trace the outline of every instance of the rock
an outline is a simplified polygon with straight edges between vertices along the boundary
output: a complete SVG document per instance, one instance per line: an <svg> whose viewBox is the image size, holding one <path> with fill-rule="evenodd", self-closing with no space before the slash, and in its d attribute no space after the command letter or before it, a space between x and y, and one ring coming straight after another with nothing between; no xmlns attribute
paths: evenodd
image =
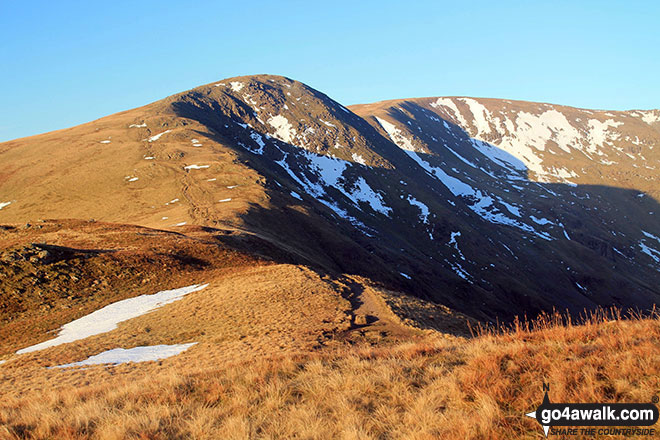
<svg viewBox="0 0 660 440"><path fill-rule="evenodd" d="M362 326L367 325L367 319L366 315L360 314L356 314L354 319L354 323L355 325Z"/></svg>

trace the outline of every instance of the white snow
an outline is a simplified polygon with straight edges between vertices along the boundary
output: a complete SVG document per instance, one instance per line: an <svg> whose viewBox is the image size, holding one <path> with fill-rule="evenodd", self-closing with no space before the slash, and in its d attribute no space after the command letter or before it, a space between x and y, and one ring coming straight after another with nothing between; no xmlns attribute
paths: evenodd
<svg viewBox="0 0 660 440"><path fill-rule="evenodd" d="M531 215L530 214L530 219L536 223L540 225L555 224L546 218L536 218L535 216Z"/></svg>
<svg viewBox="0 0 660 440"><path fill-rule="evenodd" d="M130 177L132 178L128 179L128 182L133 182L139 180L139 178L137 177Z"/></svg>
<svg viewBox="0 0 660 440"><path fill-rule="evenodd" d="M407 199L410 204L417 207L420 211L421 212L420 217L423 223L428 223L428 219L430 212L428 206L414 198L412 195L408 195Z"/></svg>
<svg viewBox="0 0 660 440"><path fill-rule="evenodd" d="M360 165L365 165L366 163L362 156L356 153L352 153L352 159L357 163L362 164Z"/></svg>
<svg viewBox="0 0 660 440"><path fill-rule="evenodd" d="M253 132L249 136L258 144L260 148L257 150L249 150L255 154L263 154L265 145L265 143L262 137L259 133Z"/></svg>
<svg viewBox="0 0 660 440"><path fill-rule="evenodd" d="M99 142L102 144L108 144L112 142L109 140L104 140Z"/></svg>
<svg viewBox="0 0 660 440"><path fill-rule="evenodd" d="M183 226L187 224L187 222L183 221L185 222L181 222L173 225L174 226Z"/></svg>
<svg viewBox="0 0 660 440"><path fill-rule="evenodd" d="M346 188L346 183L342 186L339 181L342 177L345 170L350 163L339 159L330 158L326 156L316 155L312 153L305 152L321 182L328 186L336 187L340 191L357 205L357 201L367 202L373 210L389 216L392 210L386 206L381 195L375 192L362 177L358 177L352 189ZM325 192L323 188L316 185L316 191L321 193Z"/></svg>
<svg viewBox="0 0 660 440"><path fill-rule="evenodd" d="M452 269L457 275L471 284L473 284L473 282L469 273L458 263L452 263L447 260L445 260L450 266Z"/></svg>
<svg viewBox="0 0 660 440"><path fill-rule="evenodd" d="M472 145L485 156L501 166L515 172L523 172L527 170L527 167L523 161L511 154L486 142L481 141L477 139L472 139Z"/></svg>
<svg viewBox="0 0 660 440"><path fill-rule="evenodd" d="M118 348L106 351L90 357L83 361L60 365L51 368L65 368L103 364L112 364L117 365L122 363L155 361L171 357L180 354L196 344L196 343L168 345L142 346L129 349Z"/></svg>
<svg viewBox="0 0 660 440"><path fill-rule="evenodd" d="M640 247L642 252L650 256L656 263L660 263L660 251L657 250L648 246L642 241L640 241L639 244Z"/></svg>
<svg viewBox="0 0 660 440"><path fill-rule="evenodd" d="M0 202L0 210L6 207L12 203L11 201L7 202Z"/></svg>
<svg viewBox="0 0 660 440"><path fill-rule="evenodd" d="M129 125L129 128L142 128L147 127L147 125L144 121L142 124L133 124Z"/></svg>
<svg viewBox="0 0 660 440"><path fill-rule="evenodd" d="M633 116L641 117L641 118L645 123L650 124L658 122L660 122L660 111L656 110L650 110L648 111L637 111L631 114L635 115Z"/></svg>
<svg viewBox="0 0 660 440"><path fill-rule="evenodd" d="M156 158L152 156L148 156L143 158L146 160L153 160Z"/></svg>
<svg viewBox="0 0 660 440"><path fill-rule="evenodd" d="M338 207L333 203L329 203L319 199L323 196L327 196L325 187L334 187L354 203L357 208L361 209L359 202L367 202L372 209L385 215L389 215L392 211L391 207L386 206L381 195L373 190L363 177L358 177L352 184L343 175L344 171L353 166L352 162L317 154L304 150L298 151L296 155L299 163L308 163L307 170L317 177L318 182L313 182L302 172L300 176L290 168L287 159L290 153L286 153L277 147L283 155L283 158L274 162L281 166L289 175L295 181L310 194L336 211Z"/></svg>
<svg viewBox="0 0 660 440"><path fill-rule="evenodd" d="M511 213L517 217L521 217L520 210L520 208L514 205L508 203L500 199L499 202Z"/></svg>
<svg viewBox="0 0 660 440"><path fill-rule="evenodd" d="M200 165L192 164L194 165L189 165L184 167L184 169L188 170L197 169L202 169L209 168L210 165Z"/></svg>
<svg viewBox="0 0 660 440"><path fill-rule="evenodd" d="M275 128L276 130L273 136L274 137L282 141L287 143L291 143L295 137L296 131L292 126L286 117L280 115L268 118L268 124Z"/></svg>
<svg viewBox="0 0 660 440"><path fill-rule="evenodd" d="M206 180L209 182L215 181L218 179L216 178L211 178Z"/></svg>
<svg viewBox="0 0 660 440"><path fill-rule="evenodd" d="M233 189L239 186L237 185L230 185L232 186L227 186L227 189Z"/></svg>
<svg viewBox="0 0 660 440"><path fill-rule="evenodd" d="M303 200L301 196L297 193L293 191L290 192L291 196L292 196L297 199L302 201Z"/></svg>
<svg viewBox="0 0 660 440"><path fill-rule="evenodd" d="M230 82L231 89L235 92L239 92L244 86L244 84L240 82L236 81L231 81L233 82Z"/></svg>
<svg viewBox="0 0 660 440"><path fill-rule="evenodd" d="M408 274L401 272L398 273L405 278L410 280L411 278L412 280L411 276L408 275Z"/></svg>
<svg viewBox="0 0 660 440"><path fill-rule="evenodd" d="M489 122L491 115L489 111L481 104L474 99L464 98L459 98L467 104L474 117L473 121L478 135L488 134L491 133L491 128Z"/></svg>
<svg viewBox="0 0 660 440"><path fill-rule="evenodd" d="M156 135L152 136L147 139L148 142L153 142L158 140L162 136L166 134L171 132L171 130L167 130L163 132Z"/></svg>
<svg viewBox="0 0 660 440"><path fill-rule="evenodd" d="M219 200L220 203L227 202L231 201L233 199L229 198L225 198L227 199L223 199Z"/></svg>
<svg viewBox="0 0 660 440"><path fill-rule="evenodd" d="M202 147L202 144L200 143L194 143L193 146L196 147Z"/></svg>
<svg viewBox="0 0 660 440"><path fill-rule="evenodd" d="M451 99L447 98L438 98L435 102L430 104L432 107L437 108L443 106L452 111L451 113L446 111L447 115L452 116L455 121L466 130L468 128L468 124L460 112L456 105Z"/></svg>
<svg viewBox="0 0 660 440"><path fill-rule="evenodd" d="M411 151L406 151L407 154L433 177L441 181L442 184L447 187L454 196L459 196L467 199L468 207L484 219L492 223L512 226L534 234L546 240L552 239L547 233L535 230L532 226L515 219L509 217L495 206L495 201L499 202L510 210L512 214L519 213L518 209L512 205L508 204L501 199L487 194L465 183L459 179L449 175L445 171L440 168L432 166L420 157L418 153Z"/></svg>
<svg viewBox="0 0 660 440"><path fill-rule="evenodd" d="M327 126L332 127L336 127L335 125L331 123L320 118L319 117L319 121L320 121Z"/></svg>
<svg viewBox="0 0 660 440"><path fill-rule="evenodd" d="M62 326L57 337L53 339L19 350L16 354L21 354L40 350L62 344L69 343L95 335L108 332L116 329L118 323L137 317L168 304L181 299L186 295L204 289L209 284L198 284L171 290L161 291L151 295L142 295L113 303L83 317Z"/></svg>
<svg viewBox="0 0 660 440"><path fill-rule="evenodd" d="M659 237L647 232L642 230L641 232L647 237L656 240L660 245L660 239Z"/></svg>
<svg viewBox="0 0 660 440"><path fill-rule="evenodd" d="M615 128L623 124L622 122L616 122L610 118L604 122L593 119L588 121L589 128L588 133L588 143L586 147L587 152L598 153L598 147L603 147L605 143L615 139L620 135L609 132L609 127Z"/></svg>
<svg viewBox="0 0 660 440"><path fill-rule="evenodd" d="M403 135L401 130L397 128L392 124L380 118L375 117L379 123L388 134L391 139L396 145L405 150L410 151L416 151L416 149L413 145L411 141Z"/></svg>
<svg viewBox="0 0 660 440"><path fill-rule="evenodd" d="M456 238L461 236L461 232L459 231L455 232L451 232L450 240L447 244L454 247L458 250L459 250L458 245Z"/></svg>
<svg viewBox="0 0 660 440"><path fill-rule="evenodd" d="M359 201L368 203L373 210L385 215L390 215L392 211L391 207L386 206L381 195L375 192L362 177L358 177L355 183L355 189L349 190L347 196L355 202Z"/></svg>

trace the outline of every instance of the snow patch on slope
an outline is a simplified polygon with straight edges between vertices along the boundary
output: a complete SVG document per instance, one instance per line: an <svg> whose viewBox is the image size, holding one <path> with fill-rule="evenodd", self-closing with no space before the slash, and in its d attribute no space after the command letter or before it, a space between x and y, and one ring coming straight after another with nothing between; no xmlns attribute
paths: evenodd
<svg viewBox="0 0 660 440"><path fill-rule="evenodd" d="M273 136L274 137L282 141L287 143L291 143L295 137L296 131L292 126L286 117L278 115L273 117L269 118L267 122L276 129L276 130Z"/></svg>
<svg viewBox="0 0 660 440"><path fill-rule="evenodd" d="M240 82L236 81L232 81L234 82L230 82L231 89L235 92L240 92L240 91L244 86L244 84Z"/></svg>
<svg viewBox="0 0 660 440"><path fill-rule="evenodd" d="M474 124L477 131L477 135L487 134L491 133L491 128L489 122L491 118L490 112L481 104L474 99L466 98L461 98L461 100L467 104L474 117Z"/></svg>
<svg viewBox="0 0 660 440"><path fill-rule="evenodd" d="M420 215L420 219L423 223L428 224L428 218L430 214L430 210L429 210L428 206L416 199L411 195L408 195L407 199L409 203L413 206L415 206L419 209L421 213Z"/></svg>
<svg viewBox="0 0 660 440"><path fill-rule="evenodd" d="M397 128L392 124L380 118L376 117L375 118L387 133L395 144L401 148L408 151L417 151L410 140L404 136L401 130Z"/></svg>
<svg viewBox="0 0 660 440"><path fill-rule="evenodd" d="M117 328L118 323L134 318L173 302L181 299L186 295L204 289L208 284L193 285L176 289L161 291L151 295L144 295L115 302L96 311L62 326L57 337L53 339L19 350L16 354L21 354L36 351L55 346L76 341L91 336L111 331Z"/></svg>
<svg viewBox="0 0 660 440"><path fill-rule="evenodd" d="M110 364L117 365L122 363L155 361L165 359L180 354L196 344L196 343L168 345L142 346L126 349L118 348L106 351L90 357L83 361L60 365L52 368L67 368L81 366L86 366L104 364Z"/></svg>
<svg viewBox="0 0 660 440"><path fill-rule="evenodd" d="M147 139L148 142L152 142L157 141L161 137L166 134L171 132L171 130L167 130L163 132L156 135L152 136Z"/></svg>
<svg viewBox="0 0 660 440"><path fill-rule="evenodd" d="M456 105L451 99L447 98L438 98L435 102L431 103L431 107L437 108L443 106L452 111L450 113L445 110L448 115L453 116L452 120L453 119L462 127L466 129L469 125L460 112Z"/></svg>

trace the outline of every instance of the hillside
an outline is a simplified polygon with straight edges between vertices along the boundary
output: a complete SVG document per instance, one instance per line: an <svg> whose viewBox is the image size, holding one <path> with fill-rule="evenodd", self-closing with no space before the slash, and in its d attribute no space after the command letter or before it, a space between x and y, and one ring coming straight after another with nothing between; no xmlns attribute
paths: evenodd
<svg viewBox="0 0 660 440"><path fill-rule="evenodd" d="M93 219L175 231L189 224L256 235L300 263L326 271L364 276L386 286L487 321L558 308L575 312L600 306L648 308L658 301L660 278L660 224L656 221L658 186L655 178L660 138L658 112L599 112L542 104L462 98L430 98L372 104L348 109L319 92L288 78L264 75L229 79L197 88L142 107L113 115L78 127L0 144L0 222L31 222L46 218Z"/></svg>
<svg viewBox="0 0 660 440"><path fill-rule="evenodd" d="M648 402L660 385L660 351L657 343L660 327L656 318L647 320L619 321L595 319L585 326L559 327L548 322L535 331L513 331L498 335L486 335L470 340L452 340L431 335L413 342L403 342L385 347L362 347L330 352L257 359L221 367L206 355L154 363L98 367L72 373L30 373L48 384L48 390L6 394L0 405L0 438L98 438L102 439L145 438L247 439L251 438L368 439L479 439L544 438L540 424L524 415L538 406L543 398L542 383L550 383L553 402ZM577 435L569 438L585 439L594 437ZM614 435L612 439L631 438Z"/></svg>
<svg viewBox="0 0 660 440"><path fill-rule="evenodd" d="M658 322L655 307L660 301L659 111L609 112L538 103L458 97L406 99L346 107L304 84L280 76L258 75L223 80L72 128L0 144L0 395L0 438L502 438L537 438L541 428L523 416L539 402L542 382L551 381L554 400L648 401L658 385ZM496 322L519 323L518 316L539 317L535 328L498 329ZM555 309L573 318L547 317Z"/></svg>

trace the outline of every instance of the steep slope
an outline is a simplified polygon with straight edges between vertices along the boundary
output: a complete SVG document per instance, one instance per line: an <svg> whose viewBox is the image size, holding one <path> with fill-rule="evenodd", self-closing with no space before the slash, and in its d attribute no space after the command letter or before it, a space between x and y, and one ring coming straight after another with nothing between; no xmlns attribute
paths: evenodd
<svg viewBox="0 0 660 440"><path fill-rule="evenodd" d="M649 307L658 302L660 279L660 228L652 212L660 212L653 196L659 190L653 172L657 159L657 113L630 112L619 125L599 114L572 129L553 125L563 110L530 103L528 109L508 109L515 104L493 100L479 113L476 101L436 98L375 104L349 109L301 83L281 77L264 75L224 80L74 128L0 144L0 222L25 222L47 217L93 218L163 228L179 228L184 222L232 232L254 234L294 262L331 272L365 276L394 290L400 290L486 320L557 308L576 311L601 305ZM610 170L603 178L597 177L600 169ZM612 128L623 129L615 139ZM468 119L468 105L476 112Z"/></svg>

